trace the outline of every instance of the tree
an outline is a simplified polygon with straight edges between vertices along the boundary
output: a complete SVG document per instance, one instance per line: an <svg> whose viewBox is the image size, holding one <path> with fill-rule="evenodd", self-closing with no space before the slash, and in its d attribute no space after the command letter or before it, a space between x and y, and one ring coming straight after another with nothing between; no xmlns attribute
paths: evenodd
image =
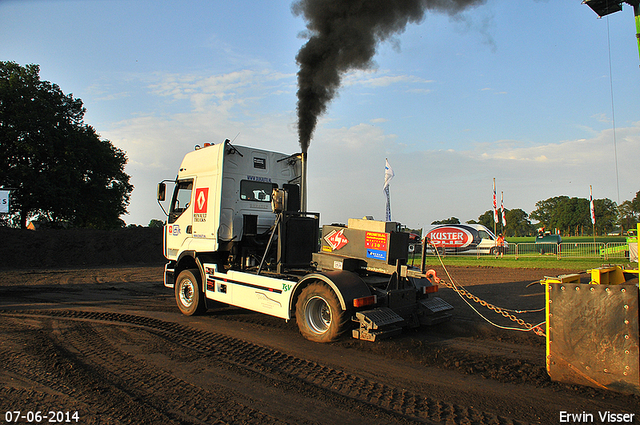
<svg viewBox="0 0 640 425"><path fill-rule="evenodd" d="M511 210L505 210L506 226L503 232L505 236L513 236L520 237L533 235L535 232L535 227L531 223L526 212L521 209L513 209Z"/></svg>
<svg viewBox="0 0 640 425"><path fill-rule="evenodd" d="M541 201L536 202L536 209L529 214L529 218L538 221L540 225L546 228L555 228L555 219L558 205L569 198L566 196L560 196Z"/></svg>
<svg viewBox="0 0 640 425"><path fill-rule="evenodd" d="M125 213L133 187L124 169L127 160L124 152L112 145L110 141L101 139L94 129L83 122L85 110L80 99L75 99L72 94L65 95L57 85L40 79L38 65L33 64L22 67L14 62L0 62L0 185L17 189L12 194L12 210L18 217L20 227L25 228L28 220L40 215L54 222L65 222L78 226L104 229L122 227L124 223L119 217Z"/></svg>
<svg viewBox="0 0 640 425"><path fill-rule="evenodd" d="M618 208L616 202L606 198L594 200L594 206L596 221L596 232L600 234L606 234L614 229L618 218Z"/></svg>
<svg viewBox="0 0 640 425"><path fill-rule="evenodd" d="M536 202L537 209L530 214L530 218L534 219L539 221L541 225L548 229L558 229L565 234L571 235L572 234L578 235L583 233L592 234L593 230L590 212L589 200L584 198L570 198L566 196L560 196L541 201ZM615 223L617 216L617 208L616 203L607 198L594 200L594 205L596 220L596 233L605 233L611 230Z"/></svg>
<svg viewBox="0 0 640 425"><path fill-rule="evenodd" d="M480 216L479 215L477 224L480 224L492 230L493 230L494 222L494 214L493 210L488 210Z"/></svg>
<svg viewBox="0 0 640 425"><path fill-rule="evenodd" d="M567 198L565 199L557 205L556 211L554 213L554 219L551 228L558 228L565 234L569 235L573 234L577 235L581 234L584 229L591 229L590 218L589 201L584 198Z"/></svg>
<svg viewBox="0 0 640 425"><path fill-rule="evenodd" d="M435 221L432 222L431 225L450 224L460 224L460 223L459 219L455 217L452 217L447 219Z"/></svg>
<svg viewBox="0 0 640 425"><path fill-rule="evenodd" d="M156 219L151 219L148 226L150 228L160 228L164 227L164 222L160 220Z"/></svg>
<svg viewBox="0 0 640 425"><path fill-rule="evenodd" d="M636 213L640 214L640 191L638 191L635 196L631 202L632 211Z"/></svg>
<svg viewBox="0 0 640 425"><path fill-rule="evenodd" d="M496 232L510 237L517 236L527 236L533 234L535 230L533 225L530 222L526 213L520 209L512 209L514 210L505 209L505 217L507 225L503 228L501 219L496 225ZM494 225L494 213L492 209L479 216L477 221L473 220L466 221L469 224L479 224L484 226L493 231Z"/></svg>
<svg viewBox="0 0 640 425"><path fill-rule="evenodd" d="M635 229L637 225L639 218L639 214L635 211L633 206L632 201L627 200L618 206L618 218L617 223L623 230Z"/></svg>

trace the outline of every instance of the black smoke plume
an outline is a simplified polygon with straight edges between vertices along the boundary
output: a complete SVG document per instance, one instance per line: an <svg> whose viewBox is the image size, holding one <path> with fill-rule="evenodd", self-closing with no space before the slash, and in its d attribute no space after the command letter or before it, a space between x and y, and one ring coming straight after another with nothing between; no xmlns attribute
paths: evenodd
<svg viewBox="0 0 640 425"><path fill-rule="evenodd" d="M485 0L296 0L291 7L295 16L302 15L306 20L309 40L301 49L296 57L300 69L298 73L298 101L297 105L299 141L303 152L307 150L319 117L323 114L339 88L342 76L350 70L371 68L377 44L395 34L402 33L408 23L418 23L422 21L427 10L431 10L454 15L468 7L483 3Z"/></svg>

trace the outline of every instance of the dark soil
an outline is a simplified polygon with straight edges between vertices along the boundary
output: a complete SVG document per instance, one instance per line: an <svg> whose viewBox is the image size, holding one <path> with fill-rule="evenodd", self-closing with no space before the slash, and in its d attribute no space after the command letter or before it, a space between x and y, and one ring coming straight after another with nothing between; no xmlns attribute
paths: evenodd
<svg viewBox="0 0 640 425"><path fill-rule="evenodd" d="M90 267L101 266L145 264L161 264L165 261L162 252L162 228L133 227L114 231L83 229L68 229L64 230L42 229L34 231L0 227L0 268L22 269L35 268L53 268L86 266Z"/></svg>
<svg viewBox="0 0 640 425"><path fill-rule="evenodd" d="M0 420L21 423L46 423L76 412L82 424L209 424L213 423L368 424L411 423L448 424L559 424L562 412L592 414L594 423L599 423L599 413L634 414L631 423L639 423L640 397L550 381L545 369L545 339L535 334L498 328L477 314L502 327L520 327L516 322L470 300L477 313L456 293L442 284L438 295L456 308L451 322L407 331L395 338L373 343L344 338L332 344L314 344L301 337L294 321L287 321L223 305L214 305L202 316L187 317L180 314L173 298L173 291L162 286L162 235L159 229L132 228L114 232L75 230L20 231L1 228L0 317ZM544 289L536 280L577 270L453 267L448 270L452 278L476 296L532 325L544 322ZM46 420L37 421L34 416L39 410ZM14 420L16 411L25 416Z"/></svg>

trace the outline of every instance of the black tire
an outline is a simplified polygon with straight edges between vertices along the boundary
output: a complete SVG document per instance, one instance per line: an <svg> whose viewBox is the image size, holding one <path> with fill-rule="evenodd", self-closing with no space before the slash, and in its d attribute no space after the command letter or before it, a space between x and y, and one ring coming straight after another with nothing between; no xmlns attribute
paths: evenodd
<svg viewBox="0 0 640 425"><path fill-rule="evenodd" d="M200 275L197 270L188 269L180 272L175 284L175 296L178 307L183 314L189 316L201 314L206 311L206 305L201 283Z"/></svg>
<svg viewBox="0 0 640 425"><path fill-rule="evenodd" d="M337 296L329 286L320 282L316 282L309 285L303 289L296 303L296 320L301 334L310 341L324 343L334 341L339 338L341 334L347 330L347 326L349 322L349 315L342 309Z"/></svg>

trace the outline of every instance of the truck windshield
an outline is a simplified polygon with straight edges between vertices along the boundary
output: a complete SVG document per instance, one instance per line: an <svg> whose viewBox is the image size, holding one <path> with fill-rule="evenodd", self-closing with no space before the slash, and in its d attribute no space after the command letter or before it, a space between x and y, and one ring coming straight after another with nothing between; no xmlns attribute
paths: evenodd
<svg viewBox="0 0 640 425"><path fill-rule="evenodd" d="M184 180L186 181L181 181L176 184L172 200L168 221L170 223L174 223L186 209L190 206L191 200L191 196L193 185L193 180Z"/></svg>
<svg viewBox="0 0 640 425"><path fill-rule="evenodd" d="M278 185L266 182L259 182L248 180L242 180L240 184L240 199L248 201L271 202L271 199L273 188Z"/></svg>

